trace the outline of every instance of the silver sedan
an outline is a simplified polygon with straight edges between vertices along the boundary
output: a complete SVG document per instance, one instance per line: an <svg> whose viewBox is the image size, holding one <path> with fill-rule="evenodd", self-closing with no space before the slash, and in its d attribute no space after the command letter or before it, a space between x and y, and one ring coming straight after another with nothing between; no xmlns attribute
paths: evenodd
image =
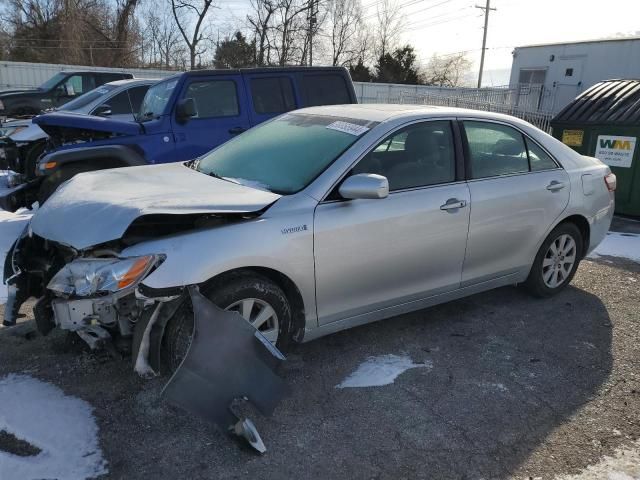
<svg viewBox="0 0 640 480"><path fill-rule="evenodd" d="M151 336L168 355L171 369L184 353L185 335L191 330L192 310L174 304L186 286L198 285L202 293L218 306L238 312L279 347L291 341L306 341L337 331L507 285L522 284L539 298L556 294L569 284L581 260L605 238L614 210L615 175L597 159L582 156L526 122L508 116L468 110L400 105L353 105L309 108L288 113L250 130L192 162L84 173L67 182L34 216L28 231L12 253L14 306L30 296L42 297L40 325L79 331L103 329L108 337L130 338L141 318L157 315L159 306L166 304L163 335ZM11 307L4 322L12 323Z"/></svg>

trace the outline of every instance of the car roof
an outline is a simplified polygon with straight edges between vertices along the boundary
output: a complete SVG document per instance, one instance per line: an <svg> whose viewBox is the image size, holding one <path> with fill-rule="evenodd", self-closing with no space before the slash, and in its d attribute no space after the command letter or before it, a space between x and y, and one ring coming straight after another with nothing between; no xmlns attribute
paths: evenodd
<svg viewBox="0 0 640 480"><path fill-rule="evenodd" d="M68 69L64 69L59 73L70 74L85 74L90 73L105 74L128 75L132 75L131 73L122 71L97 70Z"/></svg>
<svg viewBox="0 0 640 480"><path fill-rule="evenodd" d="M117 86L122 86L134 84L138 84L142 85L158 83L159 79L146 79L135 78L133 79L125 79L108 82L107 81L106 85Z"/></svg>
<svg viewBox="0 0 640 480"><path fill-rule="evenodd" d="M346 73L347 71L345 67L332 67L294 66L285 66L283 67L259 67L251 68L229 69L197 70L193 70L184 72L178 75L200 76L239 74L245 75L267 73L294 73L301 72L308 73L335 72Z"/></svg>
<svg viewBox="0 0 640 480"><path fill-rule="evenodd" d="M385 104L354 104L352 105L341 105L321 106L304 108L296 111L300 113L331 116L378 122L401 118L440 117L469 117L499 120L507 120L512 123L519 123L517 118L497 113L468 109L449 107L425 105Z"/></svg>

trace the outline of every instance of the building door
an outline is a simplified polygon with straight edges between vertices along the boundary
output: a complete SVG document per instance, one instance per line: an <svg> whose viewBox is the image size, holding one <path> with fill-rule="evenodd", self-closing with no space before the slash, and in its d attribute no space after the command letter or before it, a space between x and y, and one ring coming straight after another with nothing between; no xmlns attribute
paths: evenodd
<svg viewBox="0 0 640 480"><path fill-rule="evenodd" d="M556 81L554 82L555 94L555 101L554 112L558 112L573 100L582 90L582 75L585 56L578 56L574 57L558 57Z"/></svg>

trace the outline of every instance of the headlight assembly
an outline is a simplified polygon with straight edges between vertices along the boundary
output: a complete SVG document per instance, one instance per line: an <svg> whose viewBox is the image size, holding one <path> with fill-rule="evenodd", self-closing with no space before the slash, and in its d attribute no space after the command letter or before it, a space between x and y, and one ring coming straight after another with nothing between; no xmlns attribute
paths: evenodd
<svg viewBox="0 0 640 480"><path fill-rule="evenodd" d="M159 264L164 258L159 255L146 255L137 257L100 259L77 259L66 265L53 277L46 287L52 291L66 295L88 296L97 293L113 293L135 285L141 281L155 265Z"/></svg>

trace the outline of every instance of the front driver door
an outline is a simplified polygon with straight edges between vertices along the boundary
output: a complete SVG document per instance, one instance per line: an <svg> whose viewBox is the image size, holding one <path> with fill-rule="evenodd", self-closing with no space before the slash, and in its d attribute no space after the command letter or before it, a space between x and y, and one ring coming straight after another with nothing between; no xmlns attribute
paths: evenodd
<svg viewBox="0 0 640 480"><path fill-rule="evenodd" d="M194 76L185 83L179 99L193 98L196 109L196 116L179 122L174 113L172 120L172 127L174 132L176 161L189 160L197 157L209 151L250 127L248 113L241 99L245 98L244 87L241 76L237 74L222 75Z"/></svg>
<svg viewBox="0 0 640 480"><path fill-rule="evenodd" d="M360 160L351 173L375 173L388 177L391 192L386 199L342 200L333 194L316 208L314 224L314 247L316 267L316 291L319 322L324 324L456 289L460 283L469 219L469 193L467 185L456 173L456 158L451 123L447 120L414 123L395 132Z"/></svg>

